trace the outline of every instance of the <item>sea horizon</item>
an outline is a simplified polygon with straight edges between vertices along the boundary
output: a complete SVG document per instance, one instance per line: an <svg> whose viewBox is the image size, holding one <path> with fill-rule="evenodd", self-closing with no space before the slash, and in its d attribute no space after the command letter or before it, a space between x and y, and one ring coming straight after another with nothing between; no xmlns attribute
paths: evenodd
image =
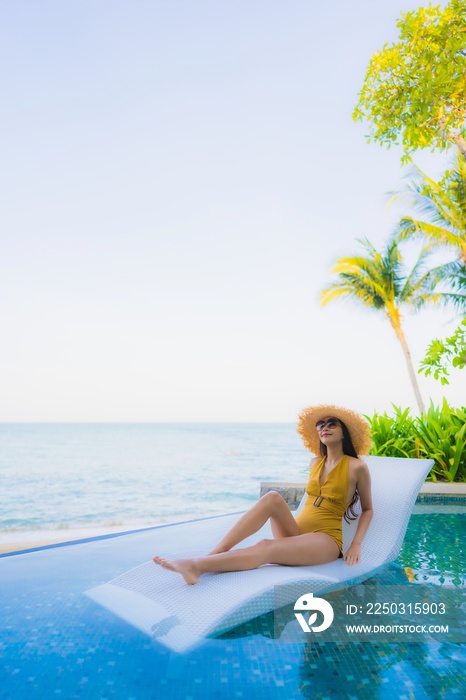
<svg viewBox="0 0 466 700"><path fill-rule="evenodd" d="M0 432L3 448L0 458L0 488L3 496L0 517L0 544L29 541L71 534L115 532L246 510L260 497L260 481L306 481L311 455L304 447L293 423L175 422L0 422Z"/></svg>

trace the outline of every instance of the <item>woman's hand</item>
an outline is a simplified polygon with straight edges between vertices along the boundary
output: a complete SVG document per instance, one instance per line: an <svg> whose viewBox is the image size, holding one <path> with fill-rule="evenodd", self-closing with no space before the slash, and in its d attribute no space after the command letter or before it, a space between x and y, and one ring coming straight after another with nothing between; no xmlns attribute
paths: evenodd
<svg viewBox="0 0 466 700"><path fill-rule="evenodd" d="M361 545L353 542L345 553L343 558L345 562L349 565L359 564L361 556Z"/></svg>

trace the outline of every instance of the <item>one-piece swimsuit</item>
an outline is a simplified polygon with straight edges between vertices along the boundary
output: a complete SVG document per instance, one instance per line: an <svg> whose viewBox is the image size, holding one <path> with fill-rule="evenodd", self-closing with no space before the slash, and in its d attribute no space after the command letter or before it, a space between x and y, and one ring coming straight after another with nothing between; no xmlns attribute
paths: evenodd
<svg viewBox="0 0 466 700"><path fill-rule="evenodd" d="M348 504L346 503L349 480L349 457L345 454L340 462L329 472L322 487L320 483L320 478L325 465L326 457L321 458L312 466L306 489L308 496L303 508L296 518L297 523L301 534L316 532L324 532L334 539L340 550L340 559L342 555L343 540L342 531L342 519Z"/></svg>

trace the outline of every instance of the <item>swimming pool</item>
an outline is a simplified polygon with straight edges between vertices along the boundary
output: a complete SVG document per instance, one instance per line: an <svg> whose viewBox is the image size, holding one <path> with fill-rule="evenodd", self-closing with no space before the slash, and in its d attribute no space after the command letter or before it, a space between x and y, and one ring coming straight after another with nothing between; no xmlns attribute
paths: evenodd
<svg viewBox="0 0 466 700"><path fill-rule="evenodd" d="M466 644L445 642L388 642L350 643L284 642L273 638L274 614L264 615L183 655L171 652L86 597L82 592L150 558L153 549L150 530L64 546L54 546L25 554L0 557L0 615L1 623L0 652L0 698L116 698L192 700L211 698L372 698L459 698L466 696ZM364 584L408 581L408 575L418 586L436 586L441 596L442 587L464 590L465 585L464 561L466 520L466 507L416 506L399 559Z"/></svg>

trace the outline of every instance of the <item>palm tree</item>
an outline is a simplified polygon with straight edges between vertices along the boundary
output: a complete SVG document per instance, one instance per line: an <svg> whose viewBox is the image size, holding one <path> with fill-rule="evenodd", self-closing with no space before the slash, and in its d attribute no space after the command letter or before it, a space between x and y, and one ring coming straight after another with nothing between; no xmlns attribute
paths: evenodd
<svg viewBox="0 0 466 700"><path fill-rule="evenodd" d="M436 296L437 302L445 307L452 307L457 311L460 318L466 317L466 266L461 259L457 259L433 268L430 272L431 279L433 286L440 285L437 289Z"/></svg>
<svg viewBox="0 0 466 700"><path fill-rule="evenodd" d="M321 302L323 306L336 298L350 297L369 308L384 312L392 327L402 347L407 365L410 378L420 412L424 413L424 405L419 389L409 350L402 326L400 309L403 305L418 310L428 302L437 302L437 296L433 291L436 281L432 279L431 271L424 272L424 263L429 252L427 247L422 250L416 263L408 275L404 268L397 240L391 240L384 251L378 252L367 238L358 240L368 255L340 258L332 268L332 272L338 275L337 280L328 286L321 294Z"/></svg>
<svg viewBox="0 0 466 700"><path fill-rule="evenodd" d="M395 194L390 203L410 195L414 205L421 218L405 216L400 219L393 234L400 240L413 237L422 236L430 247L444 247L453 248L457 255L456 259L433 269L430 274L431 282L439 284L437 299L440 304L447 307L453 306L461 318L465 318L466 308L466 161L459 148L452 161L450 170L446 171L442 179L437 183L415 166L417 174L405 189ZM423 361L423 371L429 373L429 364L432 360L432 350L435 345L443 342L435 340L431 343ZM461 331L461 324L456 332Z"/></svg>
<svg viewBox="0 0 466 700"><path fill-rule="evenodd" d="M414 206L421 218L403 216L398 223L395 232L400 240L411 237L423 236L430 246L446 246L454 249L459 259L466 265L466 161L458 150L452 162L452 169L445 172L444 176L438 183L430 178L416 166L417 175L408 184L406 188L393 196L388 204L410 195L413 200Z"/></svg>

